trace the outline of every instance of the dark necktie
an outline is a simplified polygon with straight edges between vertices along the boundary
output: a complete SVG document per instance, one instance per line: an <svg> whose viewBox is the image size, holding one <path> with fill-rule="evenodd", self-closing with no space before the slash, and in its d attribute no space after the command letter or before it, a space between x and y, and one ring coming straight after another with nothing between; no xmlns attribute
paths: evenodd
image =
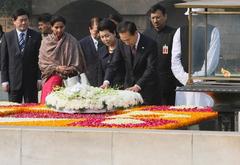
<svg viewBox="0 0 240 165"><path fill-rule="evenodd" d="M133 66L134 64L134 62L136 54L136 50L135 45L131 47L131 52L132 56L131 54L131 60Z"/></svg>
<svg viewBox="0 0 240 165"><path fill-rule="evenodd" d="M21 51L22 52L23 52L25 45L25 37L24 39L25 33L21 32L19 38L20 36L19 41L19 47Z"/></svg>
<svg viewBox="0 0 240 165"><path fill-rule="evenodd" d="M135 44L132 48L131 46L131 52L133 56L136 56L136 51Z"/></svg>

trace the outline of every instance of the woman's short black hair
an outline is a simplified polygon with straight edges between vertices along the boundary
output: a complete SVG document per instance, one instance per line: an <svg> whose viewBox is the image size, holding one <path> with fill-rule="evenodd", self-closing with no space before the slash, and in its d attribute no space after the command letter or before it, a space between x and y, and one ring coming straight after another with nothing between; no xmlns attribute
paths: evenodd
<svg viewBox="0 0 240 165"><path fill-rule="evenodd" d="M17 9L13 14L12 17L14 20L14 21L19 17L17 16L27 15L29 19L29 14L25 9L19 8L21 9Z"/></svg>
<svg viewBox="0 0 240 165"><path fill-rule="evenodd" d="M101 20L98 26L98 31L102 31L107 30L112 33L114 34L116 31L116 27L115 23L110 20L105 18L104 20L103 18L102 22Z"/></svg>
<svg viewBox="0 0 240 165"><path fill-rule="evenodd" d="M66 21L65 18L59 15L56 15L52 16L50 23L52 27L56 22L61 22L65 25L66 25Z"/></svg>
<svg viewBox="0 0 240 165"><path fill-rule="evenodd" d="M120 23L119 23L117 28L117 32L119 33L123 33L128 32L132 35L134 35L137 30L135 23L128 21L124 21Z"/></svg>

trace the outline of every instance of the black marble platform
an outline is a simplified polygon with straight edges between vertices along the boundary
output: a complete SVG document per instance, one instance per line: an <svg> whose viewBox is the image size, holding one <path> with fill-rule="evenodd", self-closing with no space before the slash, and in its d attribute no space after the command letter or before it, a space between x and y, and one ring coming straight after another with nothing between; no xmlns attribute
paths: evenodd
<svg viewBox="0 0 240 165"><path fill-rule="evenodd" d="M218 121L218 130L227 131L235 131L239 130L238 125L238 113L240 110L240 83L231 83L211 82L199 82L193 84L184 86L177 89L176 88L177 91L190 92L204 92L211 96L214 100L214 103L213 110L219 112Z"/></svg>
<svg viewBox="0 0 240 165"><path fill-rule="evenodd" d="M239 93L239 97L240 95L240 83L233 84L235 83L230 84L224 83L202 83L198 82L200 83L196 83L189 85L184 86L177 89L177 91L181 91L198 92L206 92L229 93Z"/></svg>

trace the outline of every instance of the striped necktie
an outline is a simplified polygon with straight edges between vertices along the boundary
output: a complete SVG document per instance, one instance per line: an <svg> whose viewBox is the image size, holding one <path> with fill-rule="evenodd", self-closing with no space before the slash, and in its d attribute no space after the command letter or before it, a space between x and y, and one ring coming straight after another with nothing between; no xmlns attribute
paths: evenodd
<svg viewBox="0 0 240 165"><path fill-rule="evenodd" d="M20 36L19 41L19 47L21 51L22 52L23 52L25 45L25 36L24 38L25 34L26 33L21 32L19 38Z"/></svg>

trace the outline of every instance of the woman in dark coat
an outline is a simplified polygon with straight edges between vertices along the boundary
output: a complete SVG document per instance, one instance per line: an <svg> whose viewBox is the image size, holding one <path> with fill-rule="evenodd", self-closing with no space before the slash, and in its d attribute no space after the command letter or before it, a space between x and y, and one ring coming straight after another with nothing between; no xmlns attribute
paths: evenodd
<svg viewBox="0 0 240 165"><path fill-rule="evenodd" d="M117 37L116 36L116 26L112 21L108 19L103 19L99 24L99 28L98 26L99 33L101 40L104 44L105 45L98 50L100 61L99 68L100 66L99 80L100 84L102 84L104 79L105 73L107 68L111 62L115 52L116 52L118 43L119 41ZM114 78L110 85L111 85L111 87L123 88L124 79L125 73L125 68L123 63L122 66L116 73L117 73Z"/></svg>

